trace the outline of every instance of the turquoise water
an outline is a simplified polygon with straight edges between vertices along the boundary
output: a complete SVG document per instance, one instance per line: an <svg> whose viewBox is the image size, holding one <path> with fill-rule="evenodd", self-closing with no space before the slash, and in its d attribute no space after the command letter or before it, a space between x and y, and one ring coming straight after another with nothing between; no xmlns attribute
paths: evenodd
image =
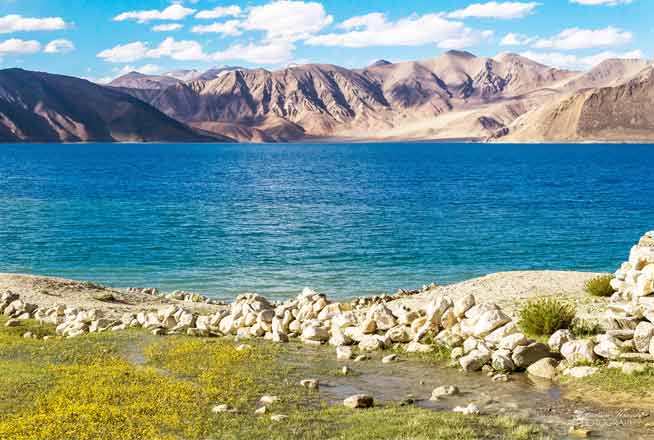
<svg viewBox="0 0 654 440"><path fill-rule="evenodd" d="M43 274L93 280L117 286L154 286L168 291L177 289L194 290L225 298L247 290L284 298L308 285L332 295L346 296L375 293L419 286L433 281L446 283L501 270L533 269L614 270L640 235L654 227L654 186L650 146L590 145L379 144L359 145L8 145L0 146L0 271Z"/></svg>

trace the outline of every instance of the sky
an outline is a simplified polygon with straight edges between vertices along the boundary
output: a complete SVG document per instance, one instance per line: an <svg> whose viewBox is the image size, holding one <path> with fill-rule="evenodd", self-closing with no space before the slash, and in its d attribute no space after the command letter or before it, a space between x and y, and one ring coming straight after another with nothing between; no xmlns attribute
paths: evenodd
<svg viewBox="0 0 654 440"><path fill-rule="evenodd" d="M607 58L652 58L654 37L654 0L562 0L477 2L461 0L329 0L319 1L137 0L0 0L0 68L15 67L71 75L102 82L131 71L154 74L181 69L205 70L212 67L231 66L276 68L305 63L331 63L351 68L362 67L382 58L394 62L433 58L450 49L465 50L480 56L493 56L502 52L518 53L550 66L581 70L587 69Z"/></svg>

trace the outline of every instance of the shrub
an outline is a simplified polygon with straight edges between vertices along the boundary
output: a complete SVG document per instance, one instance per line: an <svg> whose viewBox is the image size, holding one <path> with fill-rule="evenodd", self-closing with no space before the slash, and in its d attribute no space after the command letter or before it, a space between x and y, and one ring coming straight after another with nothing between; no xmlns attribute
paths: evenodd
<svg viewBox="0 0 654 440"><path fill-rule="evenodd" d="M561 329L569 328L575 317L576 312L574 307L563 303L553 298L542 298L528 303L519 311L519 324L523 331L528 334L534 336L548 336Z"/></svg>
<svg viewBox="0 0 654 440"><path fill-rule="evenodd" d="M604 330L601 325L597 322L589 320L578 319L574 319L569 329L575 338L584 338L604 333Z"/></svg>
<svg viewBox="0 0 654 440"><path fill-rule="evenodd" d="M601 275L593 278L589 280L585 283L585 291L593 296L608 297L615 293L615 289L610 285L611 280L615 277L612 275Z"/></svg>

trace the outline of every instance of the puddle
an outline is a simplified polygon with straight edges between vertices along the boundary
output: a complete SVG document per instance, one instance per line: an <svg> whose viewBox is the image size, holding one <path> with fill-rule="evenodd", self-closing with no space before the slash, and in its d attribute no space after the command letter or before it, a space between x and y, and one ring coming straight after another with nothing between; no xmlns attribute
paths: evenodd
<svg viewBox="0 0 654 440"><path fill-rule="evenodd" d="M349 395L362 393L372 395L378 403L398 402L411 397L417 406L435 410L450 411L457 406L465 406L472 402L478 405L485 415L507 414L544 425L554 439L577 438L568 436L568 429L576 424L592 431L592 438L618 440L654 439L651 426L654 422L654 418L648 409L603 407L594 403L566 399L564 390L548 381L534 381L525 374L515 374L507 383L497 383L481 373L464 374L455 369L419 361L401 361L383 365L379 356L367 361L357 363L326 360L325 354L310 348L298 348L298 358L290 361L310 371L316 361L320 366L318 372L312 376L321 381L320 391L324 399L338 405ZM437 401L430 401L431 391L440 385L456 385L462 393ZM351 366L353 375L345 376L333 374L345 365Z"/></svg>

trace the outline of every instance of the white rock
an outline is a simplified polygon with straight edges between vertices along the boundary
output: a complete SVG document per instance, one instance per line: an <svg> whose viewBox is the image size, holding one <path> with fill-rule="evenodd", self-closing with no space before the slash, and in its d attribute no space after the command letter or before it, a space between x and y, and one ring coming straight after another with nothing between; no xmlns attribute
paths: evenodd
<svg viewBox="0 0 654 440"><path fill-rule="evenodd" d="M430 400L435 401L439 400L444 397L447 397L459 394L459 389L455 386L450 385L448 386L440 386L434 389L431 396Z"/></svg>
<svg viewBox="0 0 654 440"><path fill-rule="evenodd" d="M515 369L515 365L511 357L511 352L508 350L498 350L492 354L491 363L492 367L497 371L506 372L510 372Z"/></svg>
<svg viewBox="0 0 654 440"><path fill-rule="evenodd" d="M324 328L313 325L305 327L302 333L302 339L310 341L324 342L328 341L330 336L328 330Z"/></svg>
<svg viewBox="0 0 654 440"><path fill-rule="evenodd" d="M485 337L485 341L489 343L494 345L498 345L502 340L508 336L515 334L519 332L517 325L512 321L498 328Z"/></svg>
<svg viewBox="0 0 654 440"><path fill-rule="evenodd" d="M636 350L642 353L648 352L650 348L650 342L654 336L654 324L646 321L641 321L637 326L634 333L634 342Z"/></svg>
<svg viewBox="0 0 654 440"><path fill-rule="evenodd" d="M573 367L565 369L562 374L566 375L571 376L575 378L583 378L595 374L599 371L599 367L579 366Z"/></svg>
<svg viewBox="0 0 654 440"><path fill-rule="evenodd" d="M561 329L552 334L548 340L548 345L552 351L559 352L564 344L574 339L572 334L569 330L565 329Z"/></svg>
<svg viewBox="0 0 654 440"><path fill-rule="evenodd" d="M352 359L353 353L352 348L347 346L337 346L336 349L337 360L342 361L346 361Z"/></svg>
<svg viewBox="0 0 654 440"><path fill-rule="evenodd" d="M511 351L515 350L518 346L525 346L529 344L529 341L525 335L521 333L514 333L502 339L498 345L499 349L511 350Z"/></svg>
<svg viewBox="0 0 654 440"><path fill-rule="evenodd" d="M344 399L344 406L354 409L367 408L374 406L374 400L371 396L360 394L358 395L354 395Z"/></svg>
<svg viewBox="0 0 654 440"><path fill-rule="evenodd" d="M465 415L478 415L480 414L480 410L478 406L473 403L470 403L467 407L458 406L453 409L453 412L461 413Z"/></svg>
<svg viewBox="0 0 654 440"><path fill-rule="evenodd" d="M464 371L468 372L477 371L481 369L483 365L487 363L491 358L490 354L476 350L474 350L468 354L459 358L459 363Z"/></svg>
<svg viewBox="0 0 654 440"><path fill-rule="evenodd" d="M454 315L459 319L463 317L468 310L475 306L476 302L475 298L472 294L468 294L454 302L453 311Z"/></svg>
<svg viewBox="0 0 654 440"><path fill-rule="evenodd" d="M376 351L384 349L384 345L381 339L373 335L365 335L359 343L359 348L360 350L369 352Z"/></svg>
<svg viewBox="0 0 654 440"><path fill-rule="evenodd" d="M494 330L510 322L511 321L510 317L500 310L490 310L481 314L478 319L474 329L474 336L482 338L487 336Z"/></svg>
<svg viewBox="0 0 654 440"><path fill-rule="evenodd" d="M590 340L579 340L575 341L570 341L562 345L560 352L566 360L572 364L583 363L592 363L596 358L594 350L594 343Z"/></svg>
<svg viewBox="0 0 654 440"><path fill-rule="evenodd" d="M397 355L395 354L390 354L392 355L388 355L382 358L382 363L391 363L397 360Z"/></svg>

